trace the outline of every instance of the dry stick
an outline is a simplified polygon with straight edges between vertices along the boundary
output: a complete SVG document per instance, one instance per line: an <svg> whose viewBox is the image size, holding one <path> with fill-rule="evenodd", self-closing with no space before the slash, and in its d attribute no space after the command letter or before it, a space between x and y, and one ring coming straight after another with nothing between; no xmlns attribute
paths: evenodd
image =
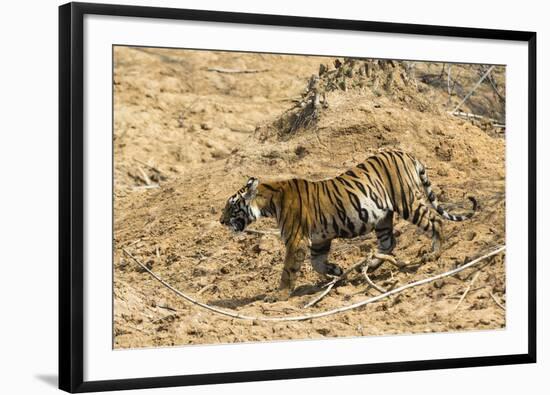
<svg viewBox="0 0 550 395"><path fill-rule="evenodd" d="M479 272L485 268L486 267L493 264L494 262L495 261L490 261L485 263L479 267L474 270L478 272ZM469 274L462 280L467 280L472 277L475 273L476 272L473 272Z"/></svg>
<svg viewBox="0 0 550 395"><path fill-rule="evenodd" d="M169 314L158 319L151 321L152 324L157 324L168 319L170 317L176 317L179 315L176 313L172 313L174 314Z"/></svg>
<svg viewBox="0 0 550 395"><path fill-rule="evenodd" d="M268 69L235 69L215 68L207 68L207 71L222 73L232 74L247 73L257 73L266 72L270 70Z"/></svg>
<svg viewBox="0 0 550 395"><path fill-rule="evenodd" d="M122 251L126 254L143 269L159 282L172 291L189 302L193 304L222 315L245 320L273 322L290 321L300 321L319 318L351 310L377 301L392 295L402 292L406 289L425 284L457 273L475 265L486 258L493 256L505 250L506 246L501 246L495 250L468 263L460 267L444 273L418 281L404 285L387 292L350 305L322 312L307 315L295 316L272 317L258 316L260 317L249 316L227 311L199 302L168 284L143 264L123 247Z"/></svg>
<svg viewBox="0 0 550 395"><path fill-rule="evenodd" d="M377 252L374 252L373 257L376 258L389 262L398 268L403 268L408 265L407 264L403 262L398 262L393 256Z"/></svg>
<svg viewBox="0 0 550 395"><path fill-rule="evenodd" d="M319 295L303 306L307 308L312 306L318 302L328 294L335 285L338 282L346 278L348 274L358 267L364 264L368 260L366 259L356 263L349 268L341 275L323 286L326 289Z"/></svg>
<svg viewBox="0 0 550 395"><path fill-rule="evenodd" d="M136 158L134 158L134 160L143 165L160 174L163 174L163 172L156 167L149 164L143 161Z"/></svg>
<svg viewBox="0 0 550 395"><path fill-rule="evenodd" d="M465 117L467 118L471 118L480 119L496 123L500 122L497 119L491 118L476 114L459 111L455 111L452 115Z"/></svg>
<svg viewBox="0 0 550 395"><path fill-rule="evenodd" d="M143 240L140 238L138 238L127 245L126 248L129 247L130 247L140 242L141 241Z"/></svg>
<svg viewBox="0 0 550 395"><path fill-rule="evenodd" d="M331 290L333 288L337 281L331 281L329 286L319 295L303 306L303 308L308 308L314 305L327 295ZM340 281L340 278L336 279Z"/></svg>
<svg viewBox="0 0 550 395"><path fill-rule="evenodd" d="M149 177L141 167L138 167L138 169L140 172L142 176L142 177L147 185L148 186L152 185L152 183Z"/></svg>
<svg viewBox="0 0 550 395"><path fill-rule="evenodd" d="M452 92L450 85L451 79L451 75L452 65L450 65L448 69L447 76L447 89L449 97L449 101L451 96Z"/></svg>
<svg viewBox="0 0 550 395"><path fill-rule="evenodd" d="M376 285L370 278L367 273L368 268L368 264L367 266L363 267L362 273L366 280L369 285L374 288L381 293L385 293L388 292L388 291Z"/></svg>
<svg viewBox="0 0 550 395"><path fill-rule="evenodd" d="M495 295L491 292L489 290L489 293L492 298L497 305L499 307L503 310L506 310L505 306L504 306L497 300Z"/></svg>
<svg viewBox="0 0 550 395"><path fill-rule="evenodd" d="M149 334L150 332L144 329L141 329L132 325L126 324L127 327L134 330L141 332L145 334Z"/></svg>
<svg viewBox="0 0 550 395"><path fill-rule="evenodd" d="M454 109L450 114L454 114L474 92L481 84L483 81L489 74L494 68L494 66L491 66L483 75L480 79L475 85L472 89L464 98Z"/></svg>
<svg viewBox="0 0 550 395"><path fill-rule="evenodd" d="M168 306L161 305L157 305L156 307L164 309L175 312L177 312L177 310Z"/></svg>
<svg viewBox="0 0 550 395"><path fill-rule="evenodd" d="M160 188L160 185L155 183L155 184L148 185L144 185L136 186L132 187L133 190L142 190L153 189Z"/></svg>
<svg viewBox="0 0 550 395"><path fill-rule="evenodd" d="M200 289L197 293L197 295L200 295L206 291L216 286L214 285L216 284L209 284Z"/></svg>
<svg viewBox="0 0 550 395"><path fill-rule="evenodd" d="M466 289L463 293L455 307L453 311L456 311L462 302L465 298L471 288L471 287L476 280L479 275L480 272L478 270L474 276Z"/></svg>
<svg viewBox="0 0 550 395"><path fill-rule="evenodd" d="M244 232L247 233L253 234L268 235L278 235L280 231L276 230L264 230L266 231L261 230L249 229L245 229Z"/></svg>
<svg viewBox="0 0 550 395"><path fill-rule="evenodd" d="M495 83L491 75L488 75L488 80L494 91L501 100L502 102L503 100L504 103L505 99L500 93L497 88Z"/></svg>

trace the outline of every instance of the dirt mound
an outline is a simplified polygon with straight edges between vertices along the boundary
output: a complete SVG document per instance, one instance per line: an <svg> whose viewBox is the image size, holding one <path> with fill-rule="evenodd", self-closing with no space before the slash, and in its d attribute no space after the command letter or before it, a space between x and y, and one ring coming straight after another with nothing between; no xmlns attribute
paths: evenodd
<svg viewBox="0 0 550 395"><path fill-rule="evenodd" d="M310 179L333 177L382 148L399 148L412 153L425 163L439 200L452 211L468 210L465 195L474 194L480 203L480 210L471 221L444 224L445 249L439 261L427 263L414 273L401 272L384 265L371 276L378 285L405 284L452 268L504 242L504 162L505 142L501 134L489 134L470 120L448 115L448 109L462 100L449 94L446 86L422 79L440 69L440 64L343 60L337 68L332 58L132 48L117 47L115 51L115 231L114 294L115 316L115 347L132 347L391 334L498 328L505 326L505 314L492 298L504 303L505 289L504 267L499 256L488 262L457 309L457 304L473 276L473 271L410 290L396 297L356 310L312 321L281 323L254 323L225 318L185 303L137 267L120 250L125 247L173 286L207 303L252 315L294 314L326 310L377 294L363 283L360 276L339 287L306 312L301 307L319 293L323 282L307 262L303 265L296 293L289 301L265 304L263 296L278 286L285 246L272 231L275 222L263 219L252 227L265 233L233 235L217 222L226 199L251 176L271 180L298 176ZM318 76L327 100L314 123L291 132L276 123L295 110L293 103L310 102L311 93L303 94L313 74ZM430 240L405 221L397 221L398 259L414 260L429 249ZM375 243L374 235L352 240L336 240L330 258L345 268L360 260ZM468 90L466 79L479 80L476 65L465 65L459 81ZM494 71L496 81L505 72L499 69ZM485 84L479 97L493 89ZM468 102L460 110L471 112Z"/></svg>
<svg viewBox="0 0 550 395"><path fill-rule="evenodd" d="M301 128L307 129L315 126L320 116L330 105L332 92L344 92L355 91L364 95L368 92L371 96L378 97L384 96L388 97L394 102L404 103L413 108L422 112L429 111L439 113L439 107L433 105L423 95L419 95L418 85L413 75L413 67L411 63L398 61L346 58L341 59L333 59L333 65L321 63L317 74L311 76L302 94L302 98L296 101L295 105L285 112L272 123L266 126L269 130L264 135L277 135L283 138L288 138Z"/></svg>

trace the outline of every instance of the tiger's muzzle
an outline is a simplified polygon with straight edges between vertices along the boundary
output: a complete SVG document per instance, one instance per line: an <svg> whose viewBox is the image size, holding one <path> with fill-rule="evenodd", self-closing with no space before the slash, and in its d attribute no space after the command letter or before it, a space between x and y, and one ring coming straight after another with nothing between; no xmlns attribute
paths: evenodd
<svg viewBox="0 0 550 395"><path fill-rule="evenodd" d="M243 232L247 224L244 218L225 218L223 217L219 219L221 224L230 228L234 231L237 232Z"/></svg>

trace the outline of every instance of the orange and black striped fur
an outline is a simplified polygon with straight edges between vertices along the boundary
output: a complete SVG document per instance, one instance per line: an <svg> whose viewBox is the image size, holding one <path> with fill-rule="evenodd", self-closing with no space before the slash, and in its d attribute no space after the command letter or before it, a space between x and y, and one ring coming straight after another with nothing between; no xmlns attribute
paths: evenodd
<svg viewBox="0 0 550 395"><path fill-rule="evenodd" d="M431 235L433 252L439 251L441 244L441 217L453 221L462 221L472 217L477 207L476 199L469 197L474 207L471 212L463 216L450 214L440 206L432 189L423 164L409 154L399 151L385 151L372 156L362 163L335 178L319 181L296 179L264 183L255 178L250 178L246 185L229 198L223 211L220 222L236 231L242 231L251 223L261 217L275 217L286 248L286 253L280 287L283 298L291 292L305 255L302 245L304 241L309 245L313 267L318 273L339 276L343 271L336 265L327 261L332 240L336 238L352 238L375 230L379 252L387 254L394 249L396 242L393 232L393 215L397 213ZM430 205L425 203L426 197Z"/></svg>

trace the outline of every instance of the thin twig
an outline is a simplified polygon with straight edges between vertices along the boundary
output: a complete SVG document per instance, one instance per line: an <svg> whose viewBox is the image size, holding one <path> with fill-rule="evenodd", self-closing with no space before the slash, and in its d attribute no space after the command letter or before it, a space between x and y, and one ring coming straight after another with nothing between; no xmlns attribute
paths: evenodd
<svg viewBox="0 0 550 395"><path fill-rule="evenodd" d="M171 307L162 305L156 305L156 307L168 310L170 311L177 312L177 310Z"/></svg>
<svg viewBox="0 0 550 395"><path fill-rule="evenodd" d="M481 84L483 81L489 74L494 68L494 66L491 66L483 75L470 91L456 107L451 112L451 114L454 114L466 101L475 91Z"/></svg>
<svg viewBox="0 0 550 395"><path fill-rule="evenodd" d="M127 245L126 248L133 246L143 240L140 238L138 238Z"/></svg>
<svg viewBox="0 0 550 395"><path fill-rule="evenodd" d="M251 234L270 235L278 235L279 233L279 231L274 229L272 230L268 230L262 231L264 230L249 229L245 229L244 232L247 233Z"/></svg>
<svg viewBox="0 0 550 395"><path fill-rule="evenodd" d="M150 332L144 329L139 328L135 326L129 324L125 324L125 326L136 331L137 331L141 332L145 334L149 334Z"/></svg>
<svg viewBox="0 0 550 395"><path fill-rule="evenodd" d="M209 284L200 289L197 293L197 295L200 295L206 291L216 286L214 285L216 284Z"/></svg>
<svg viewBox="0 0 550 395"><path fill-rule="evenodd" d="M322 287L326 289L319 295L306 304L305 303L304 308L308 308L314 305L327 295L336 284L337 283L344 280L350 273L358 267L364 264L368 261L366 259L358 262L353 265L344 272L339 277L335 278L328 283Z"/></svg>
<svg viewBox="0 0 550 395"><path fill-rule="evenodd" d="M232 74L246 73L244 74L257 73L267 72L271 69L236 69L216 68L207 68L207 71L214 72Z"/></svg>
<svg viewBox="0 0 550 395"><path fill-rule="evenodd" d="M154 184L148 185L144 185L136 186L132 187L132 190L140 190L155 189L160 187L160 185L156 183Z"/></svg>
<svg viewBox="0 0 550 395"><path fill-rule="evenodd" d="M479 275L480 272L478 270L470 282L468 286L460 298L453 311L456 311L462 302L465 298L469 291Z"/></svg>
<svg viewBox="0 0 550 395"><path fill-rule="evenodd" d="M140 172L143 179L147 186L153 185L149 177L145 172L142 167L138 167L139 172Z"/></svg>
<svg viewBox="0 0 550 395"><path fill-rule="evenodd" d="M407 266L407 264L402 262L398 262L393 256L381 253L377 251L373 253L373 257L376 258L392 263L395 266L401 269L402 268L406 266Z"/></svg>
<svg viewBox="0 0 550 395"><path fill-rule="evenodd" d="M455 116L460 116L468 118L472 118L484 120L489 121L493 123L497 123L501 122L496 119L487 117L481 115L459 111L456 111L451 114Z"/></svg>
<svg viewBox="0 0 550 395"><path fill-rule="evenodd" d="M368 265L367 265L363 267L362 272L362 273L366 280L369 285L374 288L381 293L385 293L388 292L388 291L381 287L380 287L373 282L370 278L367 273L368 267Z"/></svg>
<svg viewBox="0 0 550 395"><path fill-rule="evenodd" d="M163 172L157 167L151 165L143 161L136 158L134 158L134 160L143 165L154 171L159 174L163 174Z"/></svg>
<svg viewBox="0 0 550 395"><path fill-rule="evenodd" d="M489 74L487 78L494 91L501 101L504 102L505 100L505 99L500 93L497 88L495 81L493 79L491 74ZM482 68L482 73L484 70L484 68Z"/></svg>
<svg viewBox="0 0 550 395"><path fill-rule="evenodd" d="M177 318L178 316L177 312L172 314L169 314L167 315L152 321L150 322L153 324L157 324L170 319L173 318Z"/></svg>
<svg viewBox="0 0 550 395"><path fill-rule="evenodd" d="M475 265L487 258L503 252L506 247L502 246L495 250L472 261L460 267L444 273L428 278L404 285L382 294L342 307L322 312L307 315L291 316L267 317L263 316L247 316L217 308L198 301L171 286L148 268L124 248L121 250L125 253L137 264L154 278L170 290L189 302L193 304L216 313L226 316L239 319L255 321L270 321L274 322L289 321L300 321L319 318L347 311L367 305L392 295L402 292L407 289L425 284L457 273Z"/></svg>
<svg viewBox="0 0 550 395"><path fill-rule="evenodd" d="M490 291L489 292L489 293L491 297L497 305L499 307L503 310L506 310L505 306L500 303L497 299L495 295Z"/></svg>
<svg viewBox="0 0 550 395"><path fill-rule="evenodd" d="M317 303L329 293L336 283L338 281L332 281L330 282L328 287L319 295L313 299L303 306L303 308L308 308L316 304ZM339 279L340 278L336 279L339 280Z"/></svg>
<svg viewBox="0 0 550 395"><path fill-rule="evenodd" d="M450 97L452 93L452 90L450 85L451 79L451 75L452 65L450 65L447 72L447 88L449 99L450 101Z"/></svg>

